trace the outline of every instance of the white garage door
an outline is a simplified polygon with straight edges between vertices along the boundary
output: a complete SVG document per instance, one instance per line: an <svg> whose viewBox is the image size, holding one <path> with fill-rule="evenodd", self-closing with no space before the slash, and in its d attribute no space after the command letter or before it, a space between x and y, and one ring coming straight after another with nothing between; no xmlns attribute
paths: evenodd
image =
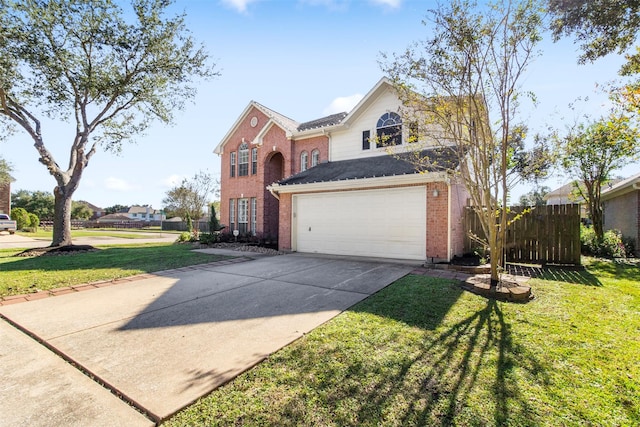
<svg viewBox="0 0 640 427"><path fill-rule="evenodd" d="M297 252L304 252L424 260L426 255L426 187L411 187L400 189L370 190L298 195L293 197L293 229Z"/></svg>

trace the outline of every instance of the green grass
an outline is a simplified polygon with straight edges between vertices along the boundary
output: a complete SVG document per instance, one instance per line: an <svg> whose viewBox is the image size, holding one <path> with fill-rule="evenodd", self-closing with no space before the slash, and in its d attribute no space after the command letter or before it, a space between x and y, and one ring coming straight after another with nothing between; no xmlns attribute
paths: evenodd
<svg viewBox="0 0 640 427"><path fill-rule="evenodd" d="M419 276L407 276L270 357L266 361L182 411L167 422L168 426L202 425L285 426L309 425L332 426L572 426L576 425L619 426L640 425L640 273L639 267L591 260L588 271L578 275L577 283L554 280L531 280L536 300L524 305L497 302L464 292L451 282Z"/></svg>
<svg viewBox="0 0 640 427"><path fill-rule="evenodd" d="M173 231L165 231L154 229L142 229L138 230L134 229L126 229L118 230L110 228L106 229L89 229L71 230L72 238L83 237L96 237L100 236L124 238L139 239L154 237L149 235L149 233L158 234L164 234L168 235L173 234L179 234L179 232ZM41 228L34 232L17 232L16 234L26 237L41 239L52 239L53 235L52 229L46 230Z"/></svg>
<svg viewBox="0 0 640 427"><path fill-rule="evenodd" d="M190 245L140 244L136 245L99 246L100 251L60 256L22 257L13 256L21 251L14 249L0 250L0 296L16 295L67 286L76 285L93 281L114 279L147 272L151 272L216 261L229 257L206 254L192 251Z"/></svg>

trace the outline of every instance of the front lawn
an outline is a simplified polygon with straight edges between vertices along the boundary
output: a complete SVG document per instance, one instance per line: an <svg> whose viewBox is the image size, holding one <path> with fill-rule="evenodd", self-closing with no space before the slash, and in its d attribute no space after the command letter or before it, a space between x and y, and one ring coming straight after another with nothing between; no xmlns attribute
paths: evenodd
<svg viewBox="0 0 640 427"><path fill-rule="evenodd" d="M193 252L191 245L153 244L136 245L98 246L100 251L59 256L15 257L22 250L10 249L0 250L0 296L17 295L102 280L108 280L145 273L211 262L229 257Z"/></svg>
<svg viewBox="0 0 640 427"><path fill-rule="evenodd" d="M104 229L75 229L71 230L72 239L79 237L109 237L135 239L141 239L157 237L158 234L173 235L177 235L181 232L152 229L122 229L106 228ZM28 232L18 231L16 234L26 237L41 239L52 240L53 236L53 230L40 228L35 232Z"/></svg>
<svg viewBox="0 0 640 427"><path fill-rule="evenodd" d="M450 281L419 276L407 276L270 357L266 361L182 411L166 423L170 426L200 425L287 426L310 425L333 426L494 426L571 426L575 425L624 426L640 425L640 269L635 266L590 260L587 273L564 276L563 280L534 280L530 282L537 299L525 305L495 302L462 291Z"/></svg>

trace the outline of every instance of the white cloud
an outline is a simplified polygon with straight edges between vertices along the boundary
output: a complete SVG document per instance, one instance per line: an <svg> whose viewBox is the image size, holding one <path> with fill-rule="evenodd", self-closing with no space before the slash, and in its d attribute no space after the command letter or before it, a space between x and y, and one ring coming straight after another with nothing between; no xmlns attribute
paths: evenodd
<svg viewBox="0 0 640 427"><path fill-rule="evenodd" d="M369 0L373 3L377 5L380 5L395 9L399 8L401 6L402 0Z"/></svg>
<svg viewBox="0 0 640 427"><path fill-rule="evenodd" d="M355 94L348 96L335 98L330 104L330 105L323 110L323 114L328 115L345 111L347 112L351 111L364 96L361 94Z"/></svg>
<svg viewBox="0 0 640 427"><path fill-rule="evenodd" d="M177 174L173 174L167 177L162 181L165 187L170 188L180 185L185 178L186 177Z"/></svg>
<svg viewBox="0 0 640 427"><path fill-rule="evenodd" d="M128 191L133 191L139 188L133 185L132 185L125 180L120 178L107 177L104 182L105 188L111 190L127 192Z"/></svg>
<svg viewBox="0 0 640 427"><path fill-rule="evenodd" d="M222 0L221 2L228 7L229 7L236 10L241 13L245 13L247 10L248 5L257 1L258 0Z"/></svg>

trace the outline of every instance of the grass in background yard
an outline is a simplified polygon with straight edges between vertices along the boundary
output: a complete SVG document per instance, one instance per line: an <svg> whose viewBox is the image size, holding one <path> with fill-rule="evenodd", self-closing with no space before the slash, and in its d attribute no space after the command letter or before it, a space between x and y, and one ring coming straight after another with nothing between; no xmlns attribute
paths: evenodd
<svg viewBox="0 0 640 427"><path fill-rule="evenodd" d="M160 234L164 234L168 235L175 234L179 234L179 232L173 231L165 231L154 229L117 229L110 228L106 229L91 229L71 230L72 238L83 237L96 237L101 236L136 239L141 239L155 237ZM37 239L52 239L53 233L51 229L47 230L40 228L35 232L17 232L18 235Z"/></svg>
<svg viewBox="0 0 640 427"><path fill-rule="evenodd" d="M537 426L579 425L622 426L640 425L640 272L639 267L591 260L588 272L599 286L544 280L530 281L537 299L525 305L494 302L462 291L449 281L418 276L407 276L270 357L266 361L177 414L166 426L204 425L285 426L310 425L337 426L412 426L439 425L484 426L488 425Z"/></svg>
<svg viewBox="0 0 640 427"><path fill-rule="evenodd" d="M67 286L76 285L93 281L114 279L147 272L151 272L216 261L228 257L201 253L192 251L192 247L187 245L147 244L145 245L129 245L99 246L100 251L59 256L15 257L21 250L12 249L0 250L0 296L16 295Z"/></svg>

